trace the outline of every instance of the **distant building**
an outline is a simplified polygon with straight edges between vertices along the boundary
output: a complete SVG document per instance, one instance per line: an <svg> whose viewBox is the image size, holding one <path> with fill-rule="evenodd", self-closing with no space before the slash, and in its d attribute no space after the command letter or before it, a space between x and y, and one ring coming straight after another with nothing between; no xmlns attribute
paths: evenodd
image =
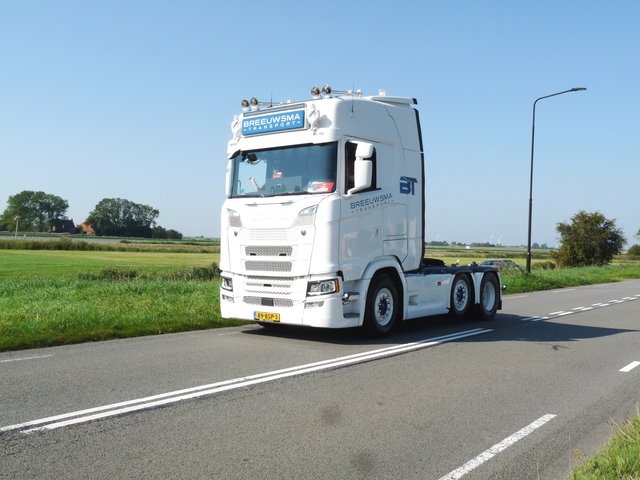
<svg viewBox="0 0 640 480"><path fill-rule="evenodd" d="M87 224L84 222L76 226L81 229L82 229L82 233L87 234L93 234L95 233L94 230L91 225Z"/></svg>
<svg viewBox="0 0 640 480"><path fill-rule="evenodd" d="M49 233L72 233L70 234L76 233L76 227L73 220L65 220L55 219L57 220L52 220L52 224L49 230Z"/></svg>

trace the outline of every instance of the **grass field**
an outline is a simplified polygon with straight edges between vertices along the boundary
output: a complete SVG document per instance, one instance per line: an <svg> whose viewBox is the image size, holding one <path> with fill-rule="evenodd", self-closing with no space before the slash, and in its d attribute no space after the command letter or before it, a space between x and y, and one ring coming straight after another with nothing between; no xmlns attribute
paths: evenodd
<svg viewBox="0 0 640 480"><path fill-rule="evenodd" d="M243 322L223 320L219 313L219 280L216 271L219 253L171 253L154 251L140 252L33 250L0 250L0 351L40 347L117 338L237 325Z"/></svg>
<svg viewBox="0 0 640 480"><path fill-rule="evenodd" d="M136 268L151 271L159 271L192 266L208 265L219 262L219 253L177 253L158 251L130 252L88 251L44 250L0 250L0 278L8 276L31 276L58 277L88 271L98 271L104 267L115 267Z"/></svg>

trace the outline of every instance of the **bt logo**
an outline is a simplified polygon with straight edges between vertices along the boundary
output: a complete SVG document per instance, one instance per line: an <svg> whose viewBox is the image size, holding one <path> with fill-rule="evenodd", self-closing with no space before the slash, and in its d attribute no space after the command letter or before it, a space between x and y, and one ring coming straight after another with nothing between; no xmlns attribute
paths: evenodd
<svg viewBox="0 0 640 480"><path fill-rule="evenodd" d="M410 177L402 176L400 179L400 186L399 184L401 194L408 194L415 195L415 185L418 179Z"/></svg>

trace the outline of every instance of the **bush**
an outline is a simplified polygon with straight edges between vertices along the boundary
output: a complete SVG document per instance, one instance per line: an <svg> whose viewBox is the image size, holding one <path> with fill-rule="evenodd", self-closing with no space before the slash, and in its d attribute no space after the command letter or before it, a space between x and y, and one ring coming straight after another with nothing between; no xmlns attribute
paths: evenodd
<svg viewBox="0 0 640 480"><path fill-rule="evenodd" d="M543 262L537 262L532 264L532 270L554 270L557 268L556 264L550 261L547 261Z"/></svg>
<svg viewBox="0 0 640 480"><path fill-rule="evenodd" d="M636 257L640 256L640 245L636 244L635 244L628 249L626 253L630 256L634 256Z"/></svg>
<svg viewBox="0 0 640 480"><path fill-rule="evenodd" d="M81 280L88 280L118 282L136 280L157 280L181 282L182 281L191 281L206 282L218 280L220 278L218 265L214 262L209 266L195 266L185 269L173 270L165 272L150 272L134 268L112 267L102 267L98 273L90 272L81 272L76 276Z"/></svg>
<svg viewBox="0 0 640 480"><path fill-rule="evenodd" d="M571 224L558 222L556 230L561 236L561 246L558 251L551 253L560 268L591 266L602 266L611 263L614 256L620 253L626 241L620 229L616 227L615 220L607 219L600 212L588 213L584 211L580 211L571 218Z"/></svg>

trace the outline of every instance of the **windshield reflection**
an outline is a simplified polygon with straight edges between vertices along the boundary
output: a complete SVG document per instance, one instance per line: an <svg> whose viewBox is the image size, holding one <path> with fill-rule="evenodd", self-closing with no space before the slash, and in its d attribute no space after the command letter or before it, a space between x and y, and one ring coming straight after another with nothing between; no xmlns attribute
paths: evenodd
<svg viewBox="0 0 640 480"><path fill-rule="evenodd" d="M336 187L337 159L337 142L327 144L296 146L275 149L254 151L243 151L233 158L233 176L232 197L266 196L329 193L335 191Z"/></svg>

